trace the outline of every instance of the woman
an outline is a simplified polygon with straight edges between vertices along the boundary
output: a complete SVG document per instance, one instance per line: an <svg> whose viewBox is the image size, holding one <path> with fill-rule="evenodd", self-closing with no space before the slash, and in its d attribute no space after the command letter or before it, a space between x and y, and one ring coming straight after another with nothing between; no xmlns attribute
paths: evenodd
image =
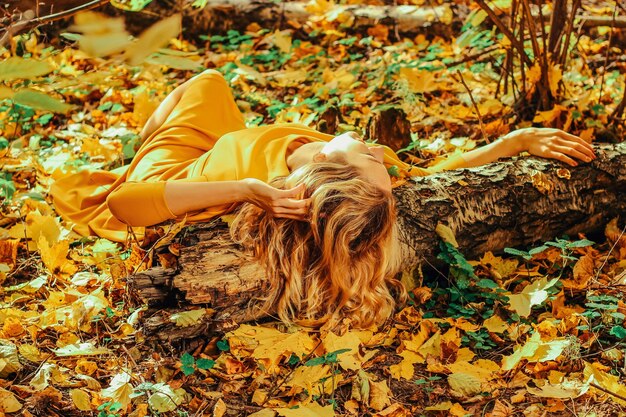
<svg viewBox="0 0 626 417"><path fill-rule="evenodd" d="M186 218L187 222L204 221L232 211L237 205L243 205L232 227L232 237L254 251L266 268L271 289L265 307L286 321L293 320L306 324L319 324L339 315L350 317L355 325L364 327L384 321L393 312L394 300L390 290L394 287L404 294L393 276L393 238L395 212L387 166L396 165L407 176L425 175L441 170L476 166L525 151L576 165L575 159L589 161L595 157L591 146L578 137L553 129L527 129L516 131L489 145L448 160L430 169L411 167L403 163L389 148L367 145L353 132L333 137L298 124L282 124L246 129L226 81L217 71L208 70L177 87L151 116L141 134L144 142L130 165L111 172L83 171L58 181L50 190L57 210L65 219L75 223L75 231L85 235L95 234L116 241L125 241L128 227L150 226L170 219Z"/></svg>

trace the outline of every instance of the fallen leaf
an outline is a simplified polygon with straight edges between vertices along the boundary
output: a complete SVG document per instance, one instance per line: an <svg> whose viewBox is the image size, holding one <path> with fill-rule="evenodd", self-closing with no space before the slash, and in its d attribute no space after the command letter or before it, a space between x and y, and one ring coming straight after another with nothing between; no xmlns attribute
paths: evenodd
<svg viewBox="0 0 626 417"><path fill-rule="evenodd" d="M92 407L90 397L88 393L83 390L79 389L71 389L70 392L70 396L72 399L72 401L77 408L82 411L91 411Z"/></svg>
<svg viewBox="0 0 626 417"><path fill-rule="evenodd" d="M528 285L518 294L506 294L509 299L509 306L518 314L522 317L528 317L530 314L533 306L540 305L548 298L548 294L547 290L554 286L559 281L559 277L549 280L545 277L535 281Z"/></svg>
<svg viewBox="0 0 626 417"><path fill-rule="evenodd" d="M22 404L18 401L14 394L4 388L0 388L0 411L4 413L13 413L18 411L22 408Z"/></svg>

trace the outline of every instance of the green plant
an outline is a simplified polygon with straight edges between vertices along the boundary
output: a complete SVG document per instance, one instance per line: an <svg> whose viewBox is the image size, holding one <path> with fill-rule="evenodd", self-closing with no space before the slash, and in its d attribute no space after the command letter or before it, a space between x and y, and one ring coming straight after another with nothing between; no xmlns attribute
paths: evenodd
<svg viewBox="0 0 626 417"><path fill-rule="evenodd" d="M118 417L121 415L116 413L122 409L122 403L109 401L100 405L97 409L99 412L97 417Z"/></svg>
<svg viewBox="0 0 626 417"><path fill-rule="evenodd" d="M203 358L195 359L192 355L188 353L184 353L181 357L181 370L186 377L192 374L197 370L206 370L211 369L215 365L215 361L210 359Z"/></svg>

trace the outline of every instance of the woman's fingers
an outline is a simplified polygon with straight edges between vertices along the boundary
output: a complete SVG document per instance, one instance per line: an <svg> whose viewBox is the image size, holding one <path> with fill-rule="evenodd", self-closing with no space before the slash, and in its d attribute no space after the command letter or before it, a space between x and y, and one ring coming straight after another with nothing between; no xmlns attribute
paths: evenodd
<svg viewBox="0 0 626 417"><path fill-rule="evenodd" d="M547 157L550 158L559 160L571 166L577 166L578 164L571 158L564 153L558 151L553 149L552 149L547 153Z"/></svg>
<svg viewBox="0 0 626 417"><path fill-rule="evenodd" d="M554 148L552 149L564 154L569 156L585 162L590 162L592 158L587 155L576 148L565 145L560 145L552 147Z"/></svg>
<svg viewBox="0 0 626 417"><path fill-rule="evenodd" d="M559 140L560 144L568 146L574 148L583 153L591 159L594 159L596 156L594 151L592 145L584 141L583 139L565 132L560 131L561 135L560 136L562 139Z"/></svg>
<svg viewBox="0 0 626 417"><path fill-rule="evenodd" d="M305 186L304 182L290 189L284 190L278 190L278 196L281 198L285 198L290 199L288 198L296 199L300 200L304 198Z"/></svg>

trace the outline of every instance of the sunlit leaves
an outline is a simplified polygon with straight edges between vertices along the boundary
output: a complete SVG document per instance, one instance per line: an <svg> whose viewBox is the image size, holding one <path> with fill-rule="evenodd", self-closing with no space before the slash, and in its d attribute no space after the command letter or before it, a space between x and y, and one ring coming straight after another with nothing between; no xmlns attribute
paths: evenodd
<svg viewBox="0 0 626 417"><path fill-rule="evenodd" d="M17 79L29 79L42 76L48 74L53 71L54 67L49 63L45 61L40 61L30 58L25 58L14 56L0 62L0 81L9 81Z"/></svg>
<svg viewBox="0 0 626 417"><path fill-rule="evenodd" d="M16 103L33 108L38 110L49 111L57 113L66 113L74 107L48 95L31 89L22 89L15 93L12 98Z"/></svg>
<svg viewBox="0 0 626 417"><path fill-rule="evenodd" d="M177 36L181 30L181 16L176 14L159 21L142 33L136 41L126 49L125 55L131 65L137 65L145 60L151 54L168 43L170 39Z"/></svg>

